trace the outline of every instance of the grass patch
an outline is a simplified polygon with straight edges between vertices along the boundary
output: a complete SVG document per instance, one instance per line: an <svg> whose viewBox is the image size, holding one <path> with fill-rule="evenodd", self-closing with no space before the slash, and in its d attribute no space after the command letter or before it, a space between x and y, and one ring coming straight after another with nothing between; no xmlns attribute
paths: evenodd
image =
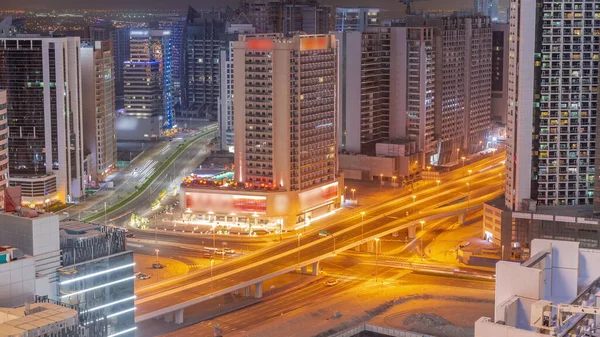
<svg viewBox="0 0 600 337"><path fill-rule="evenodd" d="M156 178L163 174L173 161L179 157L181 153L201 138L215 131L216 130L210 130L202 133L187 141L183 144L180 144L175 152L165 161L159 167L141 186L136 186L136 191L118 203L110 207L103 212L93 215L82 220L84 222L90 222L102 217L107 214L117 210L123 207L144 192Z"/></svg>

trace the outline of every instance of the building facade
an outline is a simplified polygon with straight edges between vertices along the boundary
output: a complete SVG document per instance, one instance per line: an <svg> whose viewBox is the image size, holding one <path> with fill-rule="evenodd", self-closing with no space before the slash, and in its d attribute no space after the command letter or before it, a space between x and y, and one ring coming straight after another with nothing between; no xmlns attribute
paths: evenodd
<svg viewBox="0 0 600 337"><path fill-rule="evenodd" d="M508 72L509 50L508 46L509 38L509 25L502 23L492 23L492 96L491 103L492 121L497 124L504 126L506 125L508 109Z"/></svg>
<svg viewBox="0 0 600 337"><path fill-rule="evenodd" d="M184 34L184 67L185 67L182 79L183 95L184 104L189 108L197 111L195 115L189 117L204 117L208 115L216 117L218 109L218 102L220 93L221 73L220 58L221 50L227 49L226 32L226 22L225 13L221 12L199 13L190 7L185 25Z"/></svg>
<svg viewBox="0 0 600 337"><path fill-rule="evenodd" d="M9 174L8 142L8 124L7 101L7 97L6 90L0 89L0 210L4 210L5 200L5 189L8 184Z"/></svg>
<svg viewBox="0 0 600 337"><path fill-rule="evenodd" d="M81 197L83 192L83 152L80 60L80 40L76 37L17 37L19 38L0 38L0 87L6 89L9 133L9 166L11 174L9 185L21 185L24 203L41 205L54 202L70 202Z"/></svg>
<svg viewBox="0 0 600 337"><path fill-rule="evenodd" d="M124 70L123 79L125 83L124 95L125 109L125 114L117 119L117 138L121 140L147 139L161 136L163 129L170 129L174 124L174 111L172 81L172 65L170 31L160 30L130 30L130 60L124 63Z"/></svg>
<svg viewBox="0 0 600 337"><path fill-rule="evenodd" d="M509 80L507 134L507 185L505 194L506 206L514 210L525 210L530 200L542 205L575 205L592 204L594 199L595 149L598 78L598 50L600 43L600 21L592 19L600 14L600 6L592 1L575 4L542 3L534 0L511 1L509 44Z"/></svg>
<svg viewBox="0 0 600 337"><path fill-rule="evenodd" d="M130 57L130 44L129 40L130 32L130 28L117 28L111 32L114 50L115 80L115 85L116 107L121 110L124 106L124 80L123 76L124 72L124 62L129 61Z"/></svg>
<svg viewBox="0 0 600 337"><path fill-rule="evenodd" d="M400 47L405 33L404 29L395 27L381 27L379 28L369 28L363 32L355 31L336 32L340 54L339 61L340 82L339 87L339 133L341 137L338 145L340 150L355 153L374 153L376 143L388 142L390 136L390 119L392 94L397 90L394 77L398 74L392 70L392 63L395 57L399 57L400 52L392 47Z"/></svg>
<svg viewBox="0 0 600 337"><path fill-rule="evenodd" d="M98 312L108 319L106 336L118 335L131 337L135 336L135 318L134 271L133 252L126 250L126 241L124 229L78 222L70 221L60 223L60 248L62 252L62 267L58 274L58 291L56 295L57 299L64 304L75 305L84 311L93 312ZM82 322L86 325L92 322Z"/></svg>
<svg viewBox="0 0 600 337"><path fill-rule="evenodd" d="M218 116L219 128L220 150L224 151L233 152L234 125L233 102L234 93L233 72L233 42L238 40L239 35L243 35L254 34L256 30L250 23L227 23L227 40L228 48L220 51L220 62L221 68L220 81L219 112Z"/></svg>
<svg viewBox="0 0 600 337"><path fill-rule="evenodd" d="M113 46L112 41L83 41L81 51L82 93L83 103L83 136L85 148L91 155L91 167L86 178L95 181L102 180L111 170L115 168L117 157L115 122L115 87Z"/></svg>
<svg viewBox="0 0 600 337"><path fill-rule="evenodd" d="M182 71L181 64L183 59L182 55L183 39L183 34L185 22L185 17L170 17L159 21L159 30L170 31L171 59L171 78L172 104L176 107L181 105L181 85Z"/></svg>
<svg viewBox="0 0 600 337"><path fill-rule="evenodd" d="M378 27L380 24L379 14L380 12L379 8L349 7L337 7L335 14L335 31L357 31L362 32L368 27Z"/></svg>
<svg viewBox="0 0 600 337"><path fill-rule="evenodd" d="M220 188L201 179L190 179L182 184L182 202L188 210L209 219L216 217L222 221L284 226L288 229L298 225L309 225L311 220L335 210L341 203L343 180L339 173L337 151L337 41L333 35L297 35L292 38L266 37L249 37L233 43L234 57L234 91L235 165L233 180L219 183Z"/></svg>

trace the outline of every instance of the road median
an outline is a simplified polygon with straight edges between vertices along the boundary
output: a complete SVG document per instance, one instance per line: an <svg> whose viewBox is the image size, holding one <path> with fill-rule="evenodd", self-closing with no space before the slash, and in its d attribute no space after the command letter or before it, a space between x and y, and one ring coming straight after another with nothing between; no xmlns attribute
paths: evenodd
<svg viewBox="0 0 600 337"><path fill-rule="evenodd" d="M82 220L84 222L90 222L100 218L125 206L129 203L134 200L147 190L150 185L160 176L165 172L172 163L175 160L192 145L204 137L216 131L213 127L192 138L183 144L166 160L158 168L136 191L118 203L110 207L103 212L100 212Z"/></svg>

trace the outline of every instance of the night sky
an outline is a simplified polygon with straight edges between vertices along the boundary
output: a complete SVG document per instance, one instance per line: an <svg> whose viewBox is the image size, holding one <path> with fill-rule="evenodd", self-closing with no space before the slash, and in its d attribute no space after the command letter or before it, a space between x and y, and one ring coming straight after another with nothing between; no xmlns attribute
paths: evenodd
<svg viewBox="0 0 600 337"><path fill-rule="evenodd" d="M228 5L237 6L240 0L0 0L0 9L36 9L40 8L51 9L77 9L90 8L101 9L124 8L130 9L139 8L151 8L155 9L172 8L184 8L190 5L196 8L203 8L213 6L219 6ZM396 0L325 0L324 2L330 4L340 6L372 6L390 9L384 16L395 16L403 6L399 5ZM447 9L472 8L472 0L426 0L414 3L413 9ZM508 1L501 0L501 4Z"/></svg>

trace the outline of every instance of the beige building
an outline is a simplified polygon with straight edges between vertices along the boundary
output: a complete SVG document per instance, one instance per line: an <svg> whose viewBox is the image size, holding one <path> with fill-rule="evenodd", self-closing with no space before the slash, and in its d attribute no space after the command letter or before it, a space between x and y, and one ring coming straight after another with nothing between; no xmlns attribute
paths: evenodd
<svg viewBox="0 0 600 337"><path fill-rule="evenodd" d="M113 48L112 41L83 41L81 52L82 92L84 143L85 149L91 153L91 162L89 166L86 179L95 181L102 180L115 166L117 157L115 125L114 67Z"/></svg>
<svg viewBox="0 0 600 337"><path fill-rule="evenodd" d="M234 139L235 159L234 180L222 183L219 187L193 180L184 183L182 197L187 209L191 212L218 217L235 217L237 222L249 222L271 224L283 222L283 226L294 226L299 223L308 223L315 217L333 210L339 206L343 181L338 172L337 139L337 43L333 35L297 35L292 38L258 37L240 37L240 41L233 43L234 57L234 111ZM220 198L207 196L222 193ZM210 186L205 192L200 190Z"/></svg>

